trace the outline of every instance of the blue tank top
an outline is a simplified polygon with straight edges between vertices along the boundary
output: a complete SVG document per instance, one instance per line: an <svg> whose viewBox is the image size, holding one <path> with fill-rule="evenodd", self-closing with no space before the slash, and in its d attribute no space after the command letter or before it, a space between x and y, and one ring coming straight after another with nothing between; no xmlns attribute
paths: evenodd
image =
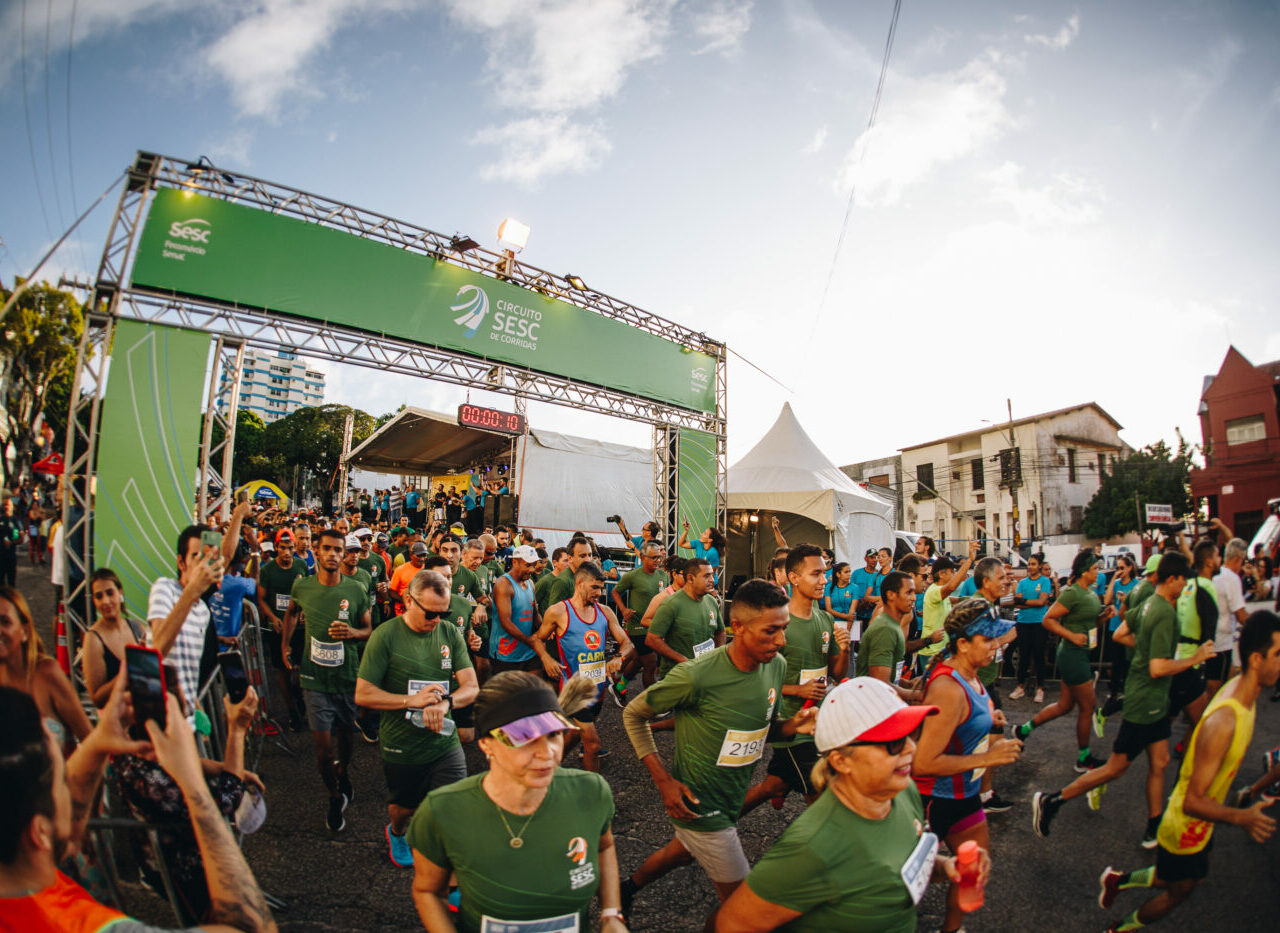
<svg viewBox="0 0 1280 933"><path fill-rule="evenodd" d="M575 673L581 673L597 685L598 691L597 699L601 698L607 683L605 672L605 644L607 632L607 616L595 606L594 617L589 623L576 613L571 601L565 600L563 604L567 610L568 624L564 633L558 637L559 659L562 665L561 688Z"/></svg>
<svg viewBox="0 0 1280 933"><path fill-rule="evenodd" d="M950 676L964 689L969 706L968 717L955 729L944 750L945 754L958 756L979 753L987 748L993 721L988 694L980 683L976 688L947 664L939 664L930 677L930 681L941 676ZM979 794L982 773L985 769L968 770L955 775L940 777L923 776L917 779L917 785L922 795L954 800L967 799Z"/></svg>
<svg viewBox="0 0 1280 933"><path fill-rule="evenodd" d="M511 621L523 634L533 635L535 601L533 584L530 580L520 585L508 573L503 576L512 585L511 607ZM490 638L490 648L493 657L504 662L520 662L529 660L535 656L534 650L523 642L510 635L496 618L491 625Z"/></svg>

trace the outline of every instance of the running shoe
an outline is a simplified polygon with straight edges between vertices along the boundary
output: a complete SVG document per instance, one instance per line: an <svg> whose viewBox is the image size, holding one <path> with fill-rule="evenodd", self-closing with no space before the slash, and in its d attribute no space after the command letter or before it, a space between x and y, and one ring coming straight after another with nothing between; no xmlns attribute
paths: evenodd
<svg viewBox="0 0 1280 933"><path fill-rule="evenodd" d="M392 833L390 824L387 824L384 831L388 844L389 858L394 865L404 868L413 868L413 863L412 851L405 836Z"/></svg>
<svg viewBox="0 0 1280 933"><path fill-rule="evenodd" d="M632 909L634 897L638 892L638 888L630 877L626 877L620 884L620 908L622 912L624 922L630 924L632 917Z"/></svg>
<svg viewBox="0 0 1280 933"><path fill-rule="evenodd" d="M1098 738L1103 738L1104 734L1107 717L1104 713L1101 707L1095 709L1093 716L1093 728L1095 733Z"/></svg>
<svg viewBox="0 0 1280 933"><path fill-rule="evenodd" d="M1013 807L1012 803L1000 797L997 793L993 791L990 797L983 801L983 808L985 813L1000 813L1008 811Z"/></svg>
<svg viewBox="0 0 1280 933"><path fill-rule="evenodd" d="M1043 688L1037 688L1034 698L1034 702L1038 704L1044 703L1045 699L1044 692Z"/></svg>
<svg viewBox="0 0 1280 933"><path fill-rule="evenodd" d="M329 797L328 813L326 819L326 827L333 832L341 832L345 827L345 820L343 814L347 801L342 794L337 797Z"/></svg>
<svg viewBox="0 0 1280 933"><path fill-rule="evenodd" d="M1074 770L1078 773L1085 773L1088 771L1102 766L1105 762L1096 758L1091 754L1087 754L1084 759L1077 759L1074 765Z"/></svg>
<svg viewBox="0 0 1280 933"><path fill-rule="evenodd" d="M1100 890L1098 898L1098 904L1101 909L1109 909L1114 902L1119 892L1119 884L1124 874L1116 870L1111 866L1107 866L1099 877Z"/></svg>
<svg viewBox="0 0 1280 933"><path fill-rule="evenodd" d="M1173 756L1175 759L1182 760L1185 755L1185 743L1181 739L1174 747L1173 752Z"/></svg>
<svg viewBox="0 0 1280 933"><path fill-rule="evenodd" d="M1151 829L1146 832L1141 842L1141 847L1147 850L1153 850L1158 846L1157 829Z"/></svg>
<svg viewBox="0 0 1280 933"><path fill-rule="evenodd" d="M1009 694L1009 699L1013 700L1022 699L1025 695L1025 691L1022 685L1020 684Z"/></svg>
<svg viewBox="0 0 1280 933"><path fill-rule="evenodd" d="M1049 837L1051 823L1058 809L1061 805L1061 801L1053 801L1053 795L1037 791L1033 798L1033 828L1037 836L1044 838Z"/></svg>
<svg viewBox="0 0 1280 933"><path fill-rule="evenodd" d="M1105 783L1089 790L1086 795L1088 807L1094 811L1100 811L1102 801L1102 797L1106 790L1107 785Z"/></svg>
<svg viewBox="0 0 1280 933"><path fill-rule="evenodd" d="M359 717L356 721L356 726L363 739L368 743L373 744L377 744L379 740L379 735L378 720Z"/></svg>
<svg viewBox="0 0 1280 933"><path fill-rule="evenodd" d="M1029 721L1016 726L1014 732L1015 737L1025 742L1033 730Z"/></svg>
<svg viewBox="0 0 1280 933"><path fill-rule="evenodd" d="M343 798L342 809L345 810L348 805L354 801L355 793L347 772L344 770L339 774L338 781L339 791Z"/></svg>
<svg viewBox="0 0 1280 933"><path fill-rule="evenodd" d="M1102 716L1109 717L1121 711L1123 706L1123 694L1119 692L1110 695L1107 700L1102 706Z"/></svg>
<svg viewBox="0 0 1280 933"><path fill-rule="evenodd" d="M619 687L617 681L611 681L609 686L607 692L619 708L625 707L627 700L625 689Z"/></svg>
<svg viewBox="0 0 1280 933"><path fill-rule="evenodd" d="M608 748L601 747L596 754L597 759L602 759L608 757L611 753Z"/></svg>

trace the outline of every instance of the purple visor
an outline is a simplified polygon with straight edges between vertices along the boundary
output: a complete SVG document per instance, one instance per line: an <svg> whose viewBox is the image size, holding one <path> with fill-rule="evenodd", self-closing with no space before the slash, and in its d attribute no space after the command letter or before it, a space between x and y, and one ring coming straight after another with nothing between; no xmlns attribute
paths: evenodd
<svg viewBox="0 0 1280 933"><path fill-rule="evenodd" d="M559 712L548 711L538 713L515 720L490 731L492 737L511 747L519 748L543 736L562 731L579 729L573 723Z"/></svg>

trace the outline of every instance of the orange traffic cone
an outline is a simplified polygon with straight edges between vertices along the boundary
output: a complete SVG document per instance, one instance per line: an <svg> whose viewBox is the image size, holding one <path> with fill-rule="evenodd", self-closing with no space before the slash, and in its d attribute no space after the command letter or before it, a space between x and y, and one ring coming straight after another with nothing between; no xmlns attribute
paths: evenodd
<svg viewBox="0 0 1280 933"><path fill-rule="evenodd" d="M71 676L71 669L64 610L61 601L58 605L55 628L56 642L56 660L65 675Z"/></svg>

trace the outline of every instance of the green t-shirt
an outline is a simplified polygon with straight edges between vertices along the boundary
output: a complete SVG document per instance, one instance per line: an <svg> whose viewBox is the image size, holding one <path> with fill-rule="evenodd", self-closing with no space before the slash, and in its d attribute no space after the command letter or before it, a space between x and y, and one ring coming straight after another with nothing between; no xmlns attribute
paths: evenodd
<svg viewBox="0 0 1280 933"><path fill-rule="evenodd" d="M934 632L942 629L951 607L948 600L942 595L942 585L935 583L926 589L924 596L921 637L928 639ZM939 642L925 645L916 653L922 657L932 657L942 651L948 645L945 638Z"/></svg>
<svg viewBox="0 0 1280 933"><path fill-rule="evenodd" d="M769 728L779 709L787 662L781 655L749 672L743 672L730 659L727 648L721 648L674 667L661 681L648 688L643 695L649 706L659 713L674 709L675 749L671 775L688 786L701 803L689 806L701 816L693 821L673 820L676 825L697 831L711 832L735 825L752 778L753 766L763 753Z"/></svg>
<svg viewBox="0 0 1280 933"><path fill-rule="evenodd" d="M791 685L806 683L820 677L829 679L829 666L831 659L839 655L840 650L835 638L833 616L813 605L811 618L805 619L792 614L786 632L786 643L781 653L788 663L784 684ZM805 703L801 697L783 695L780 718L791 718ZM792 739L772 744L775 748L784 747L813 741L813 736L806 734L799 734Z"/></svg>
<svg viewBox="0 0 1280 933"><path fill-rule="evenodd" d="M1172 677L1153 678L1150 674L1150 661L1154 658L1174 658L1177 649L1178 627L1176 612L1164 597L1145 599L1137 613L1137 627L1134 633L1136 641L1128 675L1125 681L1122 714L1126 721L1141 725L1154 723L1167 715Z"/></svg>
<svg viewBox="0 0 1280 933"><path fill-rule="evenodd" d="M369 556L360 558L357 563L358 568L365 570L373 580L375 584L387 582L388 576L385 563L379 555L370 552Z"/></svg>
<svg viewBox="0 0 1280 933"><path fill-rule="evenodd" d="M648 630L640 623L653 598L670 582L665 571L658 570L651 574L644 571L640 566L625 573L615 586L614 592L624 594L627 606L636 612L627 626L628 635L643 637Z"/></svg>
<svg viewBox="0 0 1280 933"><path fill-rule="evenodd" d="M547 609L552 603L552 589L558 579L555 575L548 573L536 579L534 586L534 597L540 613L544 615Z"/></svg>
<svg viewBox="0 0 1280 933"><path fill-rule="evenodd" d="M482 589L478 578L475 572L460 564L453 574L451 588L453 594L463 596L474 602L478 602L482 596L486 595Z"/></svg>
<svg viewBox="0 0 1280 933"><path fill-rule="evenodd" d="M572 598L575 590L574 577L574 571L567 566L560 573L549 579L549 588L547 592L547 606ZM546 609L540 605L540 610L545 614Z"/></svg>
<svg viewBox="0 0 1280 933"><path fill-rule="evenodd" d="M508 572L502 560L495 558L482 566L488 568L491 581L495 584L497 580Z"/></svg>
<svg viewBox="0 0 1280 933"><path fill-rule="evenodd" d="M845 806L829 788L789 826L749 873L745 883L757 897L802 914L777 929L791 933L915 933L918 913L900 872L918 845L923 831L924 814L921 796L912 783L893 799L890 813L882 820L867 819Z"/></svg>
<svg viewBox="0 0 1280 933"><path fill-rule="evenodd" d="M376 585L372 575L361 567L357 566L353 574L345 576L360 583L366 588L371 614L371 625L375 627L381 624L381 614L377 604ZM363 647L359 646L358 650L363 651Z"/></svg>
<svg viewBox="0 0 1280 933"><path fill-rule="evenodd" d="M305 561L294 557L289 568L283 568L274 560L264 563L259 571L259 583L266 595L265 602L278 618L283 619L288 607L293 584L295 580L307 576L308 572Z"/></svg>
<svg viewBox="0 0 1280 933"><path fill-rule="evenodd" d="M453 594L450 598L448 613L444 618L458 627L463 636L464 646L467 634L470 630L470 618L475 609L475 605L461 595Z"/></svg>
<svg viewBox="0 0 1280 933"><path fill-rule="evenodd" d="M695 601L681 589L664 600L656 610L648 631L663 639L673 650L691 659L714 648L713 636L723 628L718 601L709 594ZM660 673L665 676L677 663L663 655L659 660Z"/></svg>
<svg viewBox="0 0 1280 933"><path fill-rule="evenodd" d="M890 669L891 682L895 682L900 673L899 666L905 658L906 642L900 623L881 611L872 619L863 635L855 664L855 676L869 676L871 666L886 667Z"/></svg>
<svg viewBox="0 0 1280 933"><path fill-rule="evenodd" d="M530 816L501 811L481 786L486 771L430 792L415 813L407 831L408 844L431 862L456 874L461 897L460 910L453 920L460 933L478 933L484 917L510 921L528 921L578 914L580 930L589 930L588 910L599 886L598 850L600 837L609 830L614 814L613 798L607 782L598 774L558 767L541 806ZM519 849L506 843L515 833L524 841Z"/></svg>
<svg viewBox="0 0 1280 933"><path fill-rule="evenodd" d="M488 597L491 596L494 582L497 578L494 574L492 564L484 564L482 563L472 572L476 578L482 596Z"/></svg>
<svg viewBox="0 0 1280 933"><path fill-rule="evenodd" d="M359 668L360 678L392 694L416 693L421 685L409 690L411 681L440 684L445 693L451 693L457 686L456 671L473 667L461 633L454 624L437 624L429 633L414 632L400 615L378 628L368 640ZM428 764L460 745L456 732L446 736L422 726L420 710L382 710L380 720L380 743L383 760L407 764Z"/></svg>
<svg viewBox="0 0 1280 933"><path fill-rule="evenodd" d="M370 609L366 585L359 580L339 574L339 582L332 586L323 585L316 576L296 579L291 590L291 600L299 605L305 617L305 645L300 677L301 688L328 693L353 693L358 669L358 640L332 641L328 633L329 626L336 620L358 625L365 612Z"/></svg>
<svg viewBox="0 0 1280 933"><path fill-rule="evenodd" d="M1075 583L1061 591L1057 601L1068 610L1066 615L1060 620L1060 624L1070 632L1078 634L1087 634L1097 628L1099 614L1103 608L1099 597L1093 589Z"/></svg>

